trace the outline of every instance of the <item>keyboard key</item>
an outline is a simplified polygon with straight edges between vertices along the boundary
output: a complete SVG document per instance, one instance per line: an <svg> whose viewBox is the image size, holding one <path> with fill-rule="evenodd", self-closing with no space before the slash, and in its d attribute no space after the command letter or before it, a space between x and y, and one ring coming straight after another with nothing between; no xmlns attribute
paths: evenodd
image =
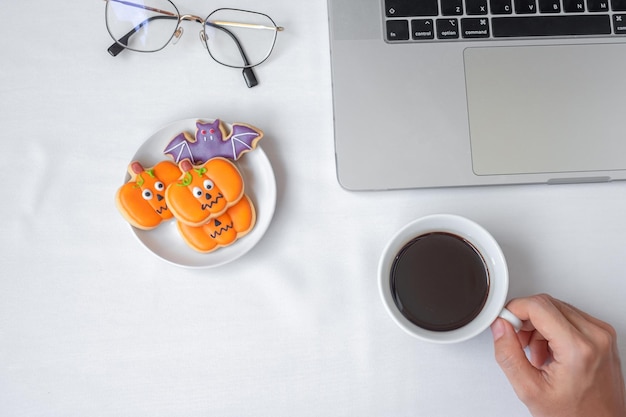
<svg viewBox="0 0 626 417"><path fill-rule="evenodd" d="M438 39L455 39L459 38L459 34L458 21L457 19L437 19L436 23L437 35Z"/></svg>
<svg viewBox="0 0 626 417"><path fill-rule="evenodd" d="M441 11L442 15L446 16L451 15L463 15L463 4L462 0L441 0Z"/></svg>
<svg viewBox="0 0 626 417"><path fill-rule="evenodd" d="M490 6L492 15L493 14L511 14L512 12L512 5L511 0L490 0Z"/></svg>
<svg viewBox="0 0 626 417"><path fill-rule="evenodd" d="M487 38L490 36L488 19L486 18L465 18L461 19L461 34L463 38Z"/></svg>
<svg viewBox="0 0 626 417"><path fill-rule="evenodd" d="M536 7L535 0L515 0L515 12L518 14L532 14L537 12Z"/></svg>
<svg viewBox="0 0 626 417"><path fill-rule="evenodd" d="M613 17L614 33L617 34L626 34L626 14L614 14Z"/></svg>
<svg viewBox="0 0 626 417"><path fill-rule="evenodd" d="M560 2L559 0L539 0L539 9L541 13L558 13L561 11Z"/></svg>
<svg viewBox="0 0 626 417"><path fill-rule="evenodd" d="M588 11L593 12L605 12L609 10L609 0L587 0L587 5Z"/></svg>
<svg viewBox="0 0 626 417"><path fill-rule="evenodd" d="M409 40L409 28L408 21L404 20L389 20L386 24L387 39L390 41L394 41Z"/></svg>
<svg viewBox="0 0 626 417"><path fill-rule="evenodd" d="M396 17L419 16L434 16L438 15L438 4L437 0L386 0L385 3L387 17Z"/></svg>
<svg viewBox="0 0 626 417"><path fill-rule="evenodd" d="M583 35L606 34L611 34L611 24L609 15L572 15L568 16L553 16L511 17L496 17L492 18L492 32L494 37L524 37L547 36Z"/></svg>
<svg viewBox="0 0 626 417"><path fill-rule="evenodd" d="M487 0L465 0L466 13L469 15L485 15L488 13L487 4Z"/></svg>
<svg viewBox="0 0 626 417"><path fill-rule="evenodd" d="M423 40L434 39L434 23L432 19L417 19L411 20L411 24L412 38L415 40Z"/></svg>
<svg viewBox="0 0 626 417"><path fill-rule="evenodd" d="M611 6L613 11L626 11L626 0L611 0Z"/></svg>
<svg viewBox="0 0 626 417"><path fill-rule="evenodd" d="M563 10L566 12L584 12L585 10L585 5L584 0L563 0Z"/></svg>

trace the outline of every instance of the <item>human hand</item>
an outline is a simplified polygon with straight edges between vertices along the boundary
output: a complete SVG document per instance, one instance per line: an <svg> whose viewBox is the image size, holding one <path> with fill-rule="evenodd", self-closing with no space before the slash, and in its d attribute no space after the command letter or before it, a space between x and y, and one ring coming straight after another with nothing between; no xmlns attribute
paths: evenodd
<svg viewBox="0 0 626 417"><path fill-rule="evenodd" d="M503 319L497 319L491 327L493 335L496 360L509 380L519 398L528 408L534 417L626 417L626 395L616 339L616 332L610 325L591 316L570 305L546 295L539 295L512 300L506 307L524 322L522 329L517 335L511 325ZM529 347L530 359L525 354L525 347Z"/></svg>

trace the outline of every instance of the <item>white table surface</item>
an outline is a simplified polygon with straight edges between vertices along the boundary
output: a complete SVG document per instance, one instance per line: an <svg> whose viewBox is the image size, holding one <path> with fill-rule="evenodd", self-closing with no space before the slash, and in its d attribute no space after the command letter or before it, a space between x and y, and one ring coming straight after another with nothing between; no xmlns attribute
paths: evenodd
<svg viewBox="0 0 626 417"><path fill-rule="evenodd" d="M335 173L326 1L214 1L208 6L193 0L177 1L180 11L203 15L225 4L265 11L287 30L279 35L274 55L257 70L261 86L248 90L238 71L215 65L196 37L200 26L188 22L181 42L155 54L124 53L114 59L105 51L111 42L104 25L103 1L79 1L4 1L0 15L0 116L2 199L0 206L0 416L528 416L495 362L490 331L457 346L430 345L408 336L390 320L381 303L376 284L377 261L386 242L401 226L422 215L445 212L466 216L484 225L499 241L508 260L511 275L510 298L546 291L612 323L620 333L620 353L626 358L626 183L551 186L524 186L355 193L340 188ZM278 191L275 216L262 241L243 258L217 269L189 270L167 264L141 247L116 209L113 198L134 152L151 134L169 122L194 117L247 122L266 131L261 144L274 167Z"/></svg>

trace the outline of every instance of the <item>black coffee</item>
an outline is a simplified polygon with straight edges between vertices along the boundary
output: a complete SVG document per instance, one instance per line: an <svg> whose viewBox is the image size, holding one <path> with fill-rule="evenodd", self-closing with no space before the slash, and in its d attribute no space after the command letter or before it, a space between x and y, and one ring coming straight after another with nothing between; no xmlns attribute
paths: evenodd
<svg viewBox="0 0 626 417"><path fill-rule="evenodd" d="M390 276L391 291L396 305L405 317L418 326L432 331L447 331L459 328L467 324L477 316L486 302L489 289L489 276L482 257L472 245L461 237L448 233L436 232L417 237L404 246L397 255L392 266Z"/></svg>

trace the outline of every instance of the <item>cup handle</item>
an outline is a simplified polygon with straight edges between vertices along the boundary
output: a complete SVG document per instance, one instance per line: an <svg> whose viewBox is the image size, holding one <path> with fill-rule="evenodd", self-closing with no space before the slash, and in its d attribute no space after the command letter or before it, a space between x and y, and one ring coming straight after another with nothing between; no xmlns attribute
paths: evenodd
<svg viewBox="0 0 626 417"><path fill-rule="evenodd" d="M500 318L502 318L507 321L512 325L516 332L519 332L521 329L523 324L521 320L506 308L503 308L499 315Z"/></svg>

